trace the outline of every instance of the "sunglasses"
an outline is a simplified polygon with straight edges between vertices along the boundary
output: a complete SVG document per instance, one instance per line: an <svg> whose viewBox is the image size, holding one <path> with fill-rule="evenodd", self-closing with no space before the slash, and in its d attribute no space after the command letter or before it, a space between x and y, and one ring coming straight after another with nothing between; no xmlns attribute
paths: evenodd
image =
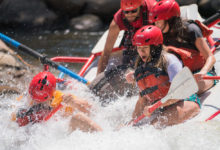
<svg viewBox="0 0 220 150"><path fill-rule="evenodd" d="M136 13L138 10L138 8L130 11L124 11L123 10L124 14L132 13Z"/></svg>

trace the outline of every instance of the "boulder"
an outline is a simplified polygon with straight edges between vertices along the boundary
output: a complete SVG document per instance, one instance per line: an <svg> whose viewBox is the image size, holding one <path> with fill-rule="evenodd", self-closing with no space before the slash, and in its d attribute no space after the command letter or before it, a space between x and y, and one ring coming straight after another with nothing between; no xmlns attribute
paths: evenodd
<svg viewBox="0 0 220 150"><path fill-rule="evenodd" d="M48 10L45 3L40 0L5 0L1 3L0 7L0 11L1 15L0 18L0 22L1 24L5 24L11 26L18 25L27 26L31 25L32 26L39 26L47 24L52 24L53 22L57 17L52 11Z"/></svg>
<svg viewBox="0 0 220 150"><path fill-rule="evenodd" d="M66 15L64 16L74 17L78 15L79 15L85 4L85 0L44 0L48 7L49 8L59 15L62 16Z"/></svg>
<svg viewBox="0 0 220 150"><path fill-rule="evenodd" d="M212 0L211 3L211 7L216 11L220 11L220 0Z"/></svg>
<svg viewBox="0 0 220 150"><path fill-rule="evenodd" d="M120 7L120 0L86 0L86 5L84 10L84 14L85 13L91 14L89 13L95 14L101 17L102 19L107 20L111 20L113 18L114 12L115 14Z"/></svg>
<svg viewBox="0 0 220 150"><path fill-rule="evenodd" d="M21 63L16 59L15 55L16 55L14 51L9 48L5 43L0 40L0 66L4 66L17 67L17 68L22 67Z"/></svg>
<svg viewBox="0 0 220 150"><path fill-rule="evenodd" d="M103 25L101 19L100 21L99 17L96 16L91 14L85 14L87 15L82 15L82 16L71 19L70 23L70 27L77 30L83 30L96 31L100 29Z"/></svg>
<svg viewBox="0 0 220 150"><path fill-rule="evenodd" d="M11 94L15 93L16 94L20 93L25 88L27 88L28 83L26 83L30 80L27 80L29 74L32 74L33 70L31 68L27 69L27 63L20 57L11 49L3 42L0 39L0 95L3 94L7 93Z"/></svg>
<svg viewBox="0 0 220 150"><path fill-rule="evenodd" d="M197 4L198 0L176 0L180 6L193 4Z"/></svg>
<svg viewBox="0 0 220 150"><path fill-rule="evenodd" d="M219 0L198 0L199 13L203 16L201 17L207 18L211 16L217 12L217 9L220 9L220 5L218 6L213 7L213 5L218 4L219 4Z"/></svg>

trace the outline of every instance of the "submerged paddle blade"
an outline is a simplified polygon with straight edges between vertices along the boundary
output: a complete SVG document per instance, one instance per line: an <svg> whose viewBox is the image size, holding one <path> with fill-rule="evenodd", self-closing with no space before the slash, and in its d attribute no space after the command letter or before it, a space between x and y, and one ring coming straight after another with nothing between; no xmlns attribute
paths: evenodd
<svg viewBox="0 0 220 150"><path fill-rule="evenodd" d="M188 67L184 67L174 78L172 82L168 93L166 97L164 97L161 101L163 104L166 100L171 99L184 99L194 94L198 91L198 86L196 80L195 80L193 75L189 69Z"/></svg>

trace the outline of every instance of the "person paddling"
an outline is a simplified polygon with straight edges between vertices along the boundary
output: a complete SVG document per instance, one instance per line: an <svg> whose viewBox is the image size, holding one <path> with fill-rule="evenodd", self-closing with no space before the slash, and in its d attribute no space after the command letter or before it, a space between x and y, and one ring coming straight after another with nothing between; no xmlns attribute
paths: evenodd
<svg viewBox="0 0 220 150"><path fill-rule="evenodd" d="M183 63L184 66L188 66L195 75L199 86L199 90L198 94L203 93L212 87L215 81L211 80L203 80L203 76L207 75L212 76L216 75L214 68L214 63L215 65L216 60L209 47L206 41L205 42L205 37L208 37L213 31L197 20L196 21L190 20L183 20L180 16L180 8L178 4L175 0L162 0L155 4L151 10L149 17L149 21L154 24L162 30L164 38L164 45L166 45L168 51L173 53L179 57Z"/></svg>
<svg viewBox="0 0 220 150"><path fill-rule="evenodd" d="M98 69L97 74L99 74L105 70L108 63L109 58L115 42L117 38L120 31L121 30L125 30L124 40L123 47L124 45L125 49L123 52L123 65L132 66L137 55L137 53L135 49L132 45L132 38L136 30L145 25L149 24L148 19L148 15L151 8L156 1L154 0L121 0L121 9L118 10L114 16L114 18L111 23L109 28L109 32L107 38L104 49L98 63ZM118 63L113 65L118 66Z"/></svg>
<svg viewBox="0 0 220 150"><path fill-rule="evenodd" d="M148 25L141 28L136 32L133 38L133 43L137 48L139 56L138 60L136 64L136 68L135 72L131 72L127 74L126 78L129 83L133 83L135 81L138 86L140 91L139 98L136 104L135 109L132 116L133 121L144 113L145 116L151 116L149 110L153 105L155 103L160 100L166 96L170 88L170 84L177 73L181 71L183 67L182 62L173 54L166 52L163 47L163 36L161 30L157 27L152 25ZM154 125L158 127L162 127L176 124L181 123L188 119L193 117L199 113L200 109L200 99L193 94L190 98L182 100L169 100L162 105L157 113L156 112L157 117L151 119L149 123Z"/></svg>
<svg viewBox="0 0 220 150"><path fill-rule="evenodd" d="M70 126L69 124L70 131L77 129L88 132L89 131L102 131L101 127L98 125L87 116L89 114L91 106L87 101L78 98L72 95L68 94L62 94L61 92L57 91L56 90L56 80L55 76L51 73L46 71L42 72L41 72L34 76L29 86L29 90L28 90L30 97L32 101L29 108L27 109L19 109L17 113L13 113L12 116L12 120L16 121L20 127L25 126L29 124L33 124L44 121L48 120L51 116L51 114L57 106L55 105L54 101L58 101L54 98L61 98L56 95L62 96L62 104L66 111L62 111L64 112L64 116L68 116L71 115L72 117L70 121ZM76 109L79 112L74 113L74 116L73 113Z"/></svg>

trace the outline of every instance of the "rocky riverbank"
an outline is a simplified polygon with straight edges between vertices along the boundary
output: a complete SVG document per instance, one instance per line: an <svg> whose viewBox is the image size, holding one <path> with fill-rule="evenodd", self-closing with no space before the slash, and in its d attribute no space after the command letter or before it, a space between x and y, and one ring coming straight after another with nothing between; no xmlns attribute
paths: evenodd
<svg viewBox="0 0 220 150"><path fill-rule="evenodd" d="M34 29L38 28L49 29L63 29L67 28L75 30L89 30L96 31L101 29L107 25L112 19L114 14L120 7L120 0L58 0L0 0L0 14L1 12L0 21L0 29L9 28L23 28L27 29L29 28ZM220 0L177 0L180 5L186 5L195 3L198 4L200 13L204 17L208 17L215 13L220 7Z"/></svg>

